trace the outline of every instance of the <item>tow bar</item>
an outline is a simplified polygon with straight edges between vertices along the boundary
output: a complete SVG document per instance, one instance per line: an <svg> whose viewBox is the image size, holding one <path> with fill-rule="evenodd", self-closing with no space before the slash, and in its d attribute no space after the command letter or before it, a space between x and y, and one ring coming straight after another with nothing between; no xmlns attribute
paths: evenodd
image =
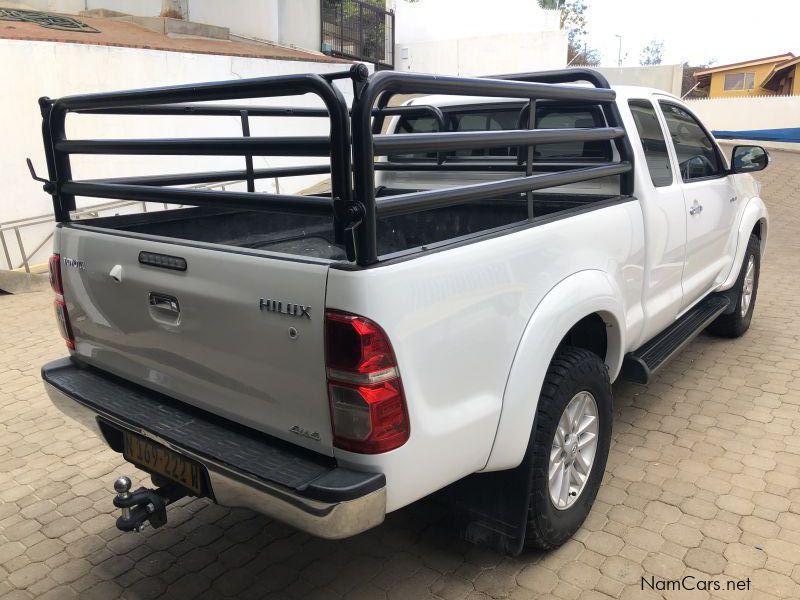
<svg viewBox="0 0 800 600"><path fill-rule="evenodd" d="M166 506L188 495L186 490L180 486L172 484L155 489L149 489L142 487L131 493L130 490L132 483L130 478L121 475L114 483L116 495L113 501L114 506L121 509L121 516L116 519L116 526L119 530L127 532L132 531L140 532L146 527L148 522L154 528L158 528L166 524L167 520Z"/></svg>

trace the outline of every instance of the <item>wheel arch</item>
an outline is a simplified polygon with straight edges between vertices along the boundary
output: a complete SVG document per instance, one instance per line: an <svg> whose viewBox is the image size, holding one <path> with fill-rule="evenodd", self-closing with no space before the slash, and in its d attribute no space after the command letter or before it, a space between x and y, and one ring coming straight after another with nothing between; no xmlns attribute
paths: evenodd
<svg viewBox="0 0 800 600"><path fill-rule="evenodd" d="M572 343L595 352L603 345L594 336L599 335L600 327L604 329L605 348L602 357L608 368L610 379L615 379L621 367L625 349L624 308L621 291L608 273L597 270L584 270L567 277L548 292L534 310L521 337L510 368L503 396L501 413L493 446L484 470L488 471L514 468L521 462L526 451L543 381L553 357L562 345Z"/></svg>
<svg viewBox="0 0 800 600"><path fill-rule="evenodd" d="M735 285L746 251L748 242L751 235L756 235L760 242L760 252L762 260L766 250L769 224L768 211L760 197L754 197L748 203L743 212L738 229L736 250L729 274L723 283L719 286L718 291L726 291Z"/></svg>

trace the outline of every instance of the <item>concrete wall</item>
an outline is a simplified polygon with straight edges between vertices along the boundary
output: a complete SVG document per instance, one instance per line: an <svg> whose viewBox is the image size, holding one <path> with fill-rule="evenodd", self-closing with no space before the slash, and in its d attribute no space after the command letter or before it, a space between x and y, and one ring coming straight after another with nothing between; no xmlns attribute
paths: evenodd
<svg viewBox="0 0 800 600"><path fill-rule="evenodd" d="M19 1L1 0L0 6L77 15L81 11L102 8L139 16L158 16L162 6L161 0L23 0Z"/></svg>
<svg viewBox="0 0 800 600"><path fill-rule="evenodd" d="M3 185L0 195L0 222L52 213L52 201L28 173L24 158L31 157L40 175L47 172L41 137L41 120L37 100L41 96L57 97L72 94L305 72L329 72L343 69L341 64L312 63L184 53L78 44L23 41L0 39L0 64L4 65L4 75L13 85L0 86L0 104L3 108L2 126L4 141L0 162ZM67 132L71 139L87 138L241 136L240 119L231 117L157 117L94 115L70 115L67 120ZM122 157L76 156L73 160L73 174L76 179L177 172L240 169L244 167L243 159L236 157ZM256 118L251 120L252 135L322 135L328 132L328 120L319 118ZM314 96L282 99L241 101L245 104L293 106L323 106ZM255 157L255 168L326 162L322 159ZM289 192L307 187L319 181L321 177L281 179L281 191ZM25 232L25 246L32 249L53 227L44 226ZM258 191L274 191L273 180L256 181ZM78 207L102 203L103 199L78 199ZM350 87L342 84L341 88L348 100L353 96ZM0 254L0 268L5 268L5 262Z"/></svg>
<svg viewBox="0 0 800 600"><path fill-rule="evenodd" d="M711 130L740 131L768 129L797 128L800 124L800 96L764 96L760 97L744 97L720 99L716 98L691 100L686 103Z"/></svg>
<svg viewBox="0 0 800 600"><path fill-rule="evenodd" d="M662 65L631 67L596 67L612 84L621 85L632 85L648 87L659 89L680 97L683 73L683 67L679 64L673 65Z"/></svg>
<svg viewBox="0 0 800 600"><path fill-rule="evenodd" d="M486 75L559 68L564 67L567 50L566 35L560 31L542 31L530 33L515 33L457 39L396 44L395 70L454 75Z"/></svg>
<svg viewBox="0 0 800 600"><path fill-rule="evenodd" d="M279 41L279 0L227 0L223 2L216 0L188 0L188 20L230 28L230 33L264 40Z"/></svg>
<svg viewBox="0 0 800 600"><path fill-rule="evenodd" d="M538 7L537 0L425 0L414 3L397 0L394 4L396 15L396 44L401 45L420 42L489 36L500 34L523 33L558 30L559 13L555 11L547 11Z"/></svg>
<svg viewBox="0 0 800 600"><path fill-rule="evenodd" d="M157 16L161 13L162 5L161 0L138 0L134 1L128 0L86 0L85 5L85 9L89 10L96 9L108 9L138 16ZM80 10L85 10L82 6Z"/></svg>
<svg viewBox="0 0 800 600"><path fill-rule="evenodd" d="M321 35L321 16L319 0L279 0L279 36L277 40L282 44L320 51Z"/></svg>
<svg viewBox="0 0 800 600"><path fill-rule="evenodd" d="M397 70L460 75L484 75L564 67L566 61L567 42L565 33L559 29L557 12L541 10L535 0L438 0L415 3L396 2L396 29L395 66ZM469 15L469 18L454 18L454 15Z"/></svg>
<svg viewBox="0 0 800 600"><path fill-rule="evenodd" d="M263 40L314 51L320 51L321 20L319 0L182 0L187 20L229 28L231 34ZM24 0L20 1L0 0L0 6L4 6L77 15L80 11L103 8L138 16L152 17L161 14L162 0Z"/></svg>

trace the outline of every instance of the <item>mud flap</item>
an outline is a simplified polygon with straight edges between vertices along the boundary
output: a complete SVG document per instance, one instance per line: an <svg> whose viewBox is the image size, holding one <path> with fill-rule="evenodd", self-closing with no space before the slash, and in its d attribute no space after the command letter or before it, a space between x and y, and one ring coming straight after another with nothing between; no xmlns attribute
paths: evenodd
<svg viewBox="0 0 800 600"><path fill-rule="evenodd" d="M492 548L500 552L513 556L519 555L524 547L532 482L532 475L528 457L530 453L526 453L526 457L518 467L509 470L474 474L452 484L442 491L447 503L454 508L453 518L463 538L470 542Z"/></svg>

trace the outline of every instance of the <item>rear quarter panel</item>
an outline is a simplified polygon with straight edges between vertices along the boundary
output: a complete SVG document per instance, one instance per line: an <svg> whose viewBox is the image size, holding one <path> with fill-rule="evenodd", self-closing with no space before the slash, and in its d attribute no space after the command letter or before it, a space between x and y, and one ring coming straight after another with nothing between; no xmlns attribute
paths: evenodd
<svg viewBox="0 0 800 600"><path fill-rule="evenodd" d="M641 297L644 253L642 215L638 202L631 200L395 263L358 271L330 269L325 306L358 313L376 321L387 331L396 353L409 410L412 431L409 441L399 449L380 455L360 455L334 450L340 462L352 467L385 472L388 484L387 510L394 510L485 467L494 444L511 367L524 332L539 302L561 281L575 273L587 270L603 271L619 292L625 331L641 328ZM530 403L516 408L532 421L540 389L529 389ZM581 288L582 299L606 292ZM536 357L538 363L549 364L552 354Z"/></svg>

